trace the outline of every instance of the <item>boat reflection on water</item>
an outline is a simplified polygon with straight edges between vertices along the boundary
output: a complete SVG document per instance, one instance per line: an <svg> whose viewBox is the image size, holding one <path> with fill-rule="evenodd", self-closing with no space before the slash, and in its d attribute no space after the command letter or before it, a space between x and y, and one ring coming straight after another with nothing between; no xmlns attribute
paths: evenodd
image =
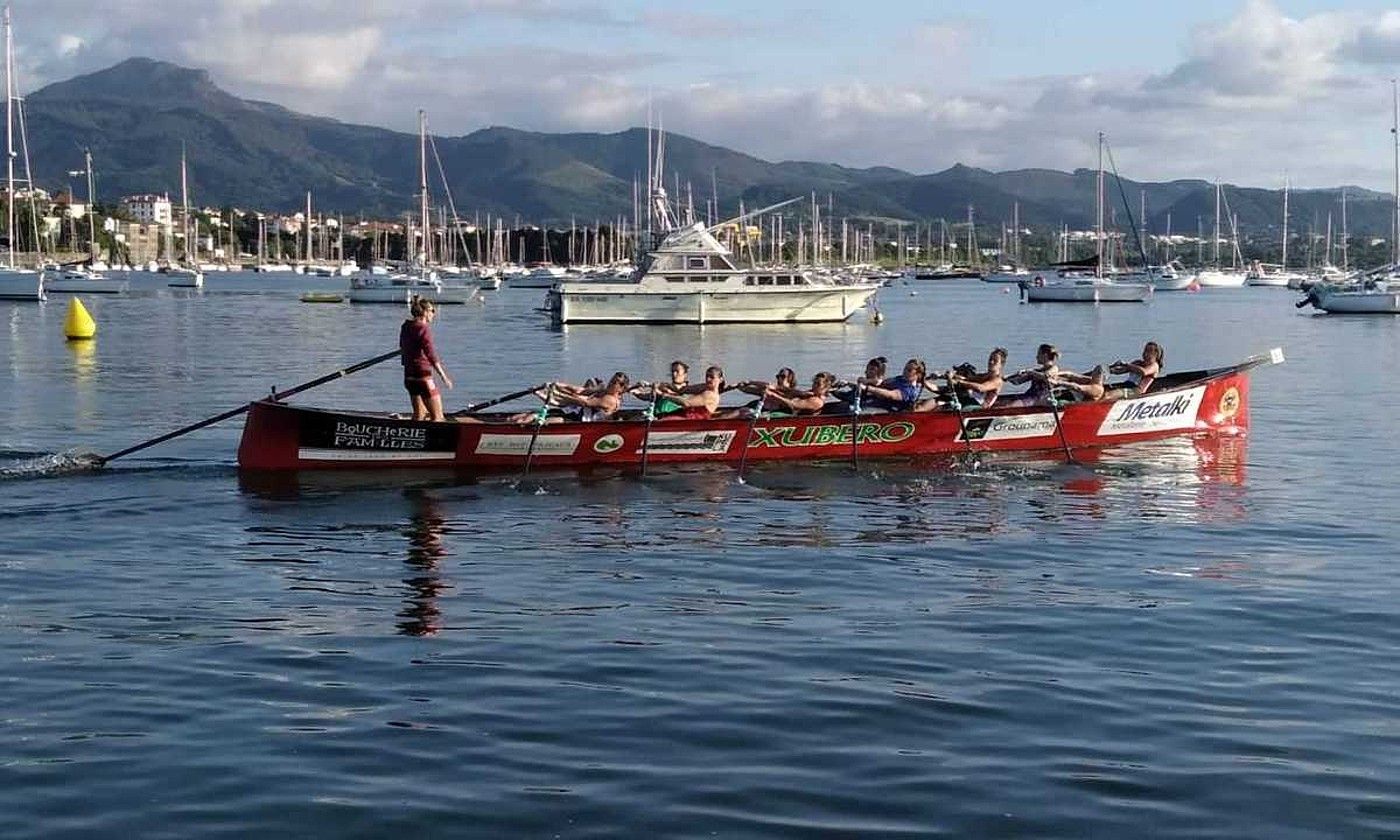
<svg viewBox="0 0 1400 840"><path fill-rule="evenodd" d="M634 470L537 471L527 479L429 470L376 471L240 472L240 489L262 499L335 499L338 504L377 504L384 491L409 502L407 512L394 517L408 539L413 602L404 612L405 632L434 632L438 626L435 601L445 587L438 575L439 561L450 553L443 539L447 521L471 506L477 515L506 516L551 533L552 538L580 551L689 546L708 554L735 547L810 548L856 543L926 544L939 539L976 540L1041 531L1045 524L1090 532L1107 522L1189 524L1238 521L1246 516L1246 437L1173 438L1100 451L1075 451L1075 463L1066 463L1062 452L988 453L914 461L775 463L750 464L741 483L733 467L697 463L654 468L644 479Z"/></svg>
<svg viewBox="0 0 1400 840"><path fill-rule="evenodd" d="M438 564L450 554L443 540L447 523L439 504L429 489L413 488L405 491L405 497L412 509L405 532L409 546L405 562L409 575L403 580L408 592L404 608L397 614L401 621L396 625L401 635L420 636L435 635L441 628L441 611L438 604L439 596L452 585L443 579Z"/></svg>

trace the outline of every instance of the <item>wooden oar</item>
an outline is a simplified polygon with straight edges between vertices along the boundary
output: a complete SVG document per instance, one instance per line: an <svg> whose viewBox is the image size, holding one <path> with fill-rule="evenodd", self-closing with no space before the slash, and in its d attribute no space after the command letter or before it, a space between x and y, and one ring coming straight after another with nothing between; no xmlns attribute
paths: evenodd
<svg viewBox="0 0 1400 840"><path fill-rule="evenodd" d="M645 477L647 473L650 437L650 433L656 414L656 407L658 395L658 388L653 384L650 403L646 415L646 420L641 452L641 476Z"/></svg>
<svg viewBox="0 0 1400 840"><path fill-rule="evenodd" d="M245 413L251 409L253 402L237 408L233 409L108 455L98 457L98 466L103 466L111 461ZM396 349L302 384L282 392L273 392L268 399L279 401L296 394L349 375L398 356L401 351Z"/></svg>
<svg viewBox="0 0 1400 840"><path fill-rule="evenodd" d="M742 446L737 478L738 483L743 484L747 453L757 423L762 415L763 405L767 395L760 397L758 404L755 408L754 413L746 429L746 435Z"/></svg>
<svg viewBox="0 0 1400 840"><path fill-rule="evenodd" d="M1067 463L1072 465L1077 463L1073 456L1065 435L1059 410L1059 403L1054 394L1053 386L1047 381L1048 395L1048 402L1051 408L1057 432L1064 451Z"/></svg>
<svg viewBox="0 0 1400 840"><path fill-rule="evenodd" d="M969 437L963 414L963 408L956 391L956 385L952 380L950 371L944 377L948 381L950 392L950 396L953 407L957 415L961 436L964 442L968 457L974 455L972 443Z"/></svg>
<svg viewBox="0 0 1400 840"><path fill-rule="evenodd" d="M857 382L853 391L852 414L852 439L851 460L853 469L858 469L858 451L859 423L861 407L861 394L865 386Z"/></svg>
<svg viewBox="0 0 1400 840"><path fill-rule="evenodd" d="M522 397L547 386L543 383L539 385L529 387L506 395L482 402L471 404L459 410L452 412L451 416L459 416L471 414Z"/></svg>
<svg viewBox="0 0 1400 840"><path fill-rule="evenodd" d="M548 387L541 406L536 416L535 427L529 442L522 478L528 477L531 467L538 436L545 423L555 387L555 383L551 382Z"/></svg>

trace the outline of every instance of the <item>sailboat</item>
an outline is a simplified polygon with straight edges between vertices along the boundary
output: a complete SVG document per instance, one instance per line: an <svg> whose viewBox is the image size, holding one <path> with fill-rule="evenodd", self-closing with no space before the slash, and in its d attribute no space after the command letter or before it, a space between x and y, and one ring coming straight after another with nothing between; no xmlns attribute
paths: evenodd
<svg viewBox="0 0 1400 840"><path fill-rule="evenodd" d="M1367 272L1353 282L1319 282L1308 289L1306 297L1296 305L1300 308L1310 304L1323 312L1343 314L1400 314L1400 241L1395 238L1400 232L1400 89L1392 79L1393 121L1391 132L1393 136L1395 161L1395 189L1393 213L1391 264Z"/></svg>
<svg viewBox="0 0 1400 840"><path fill-rule="evenodd" d="M1303 274L1288 270L1288 252L1289 236L1288 232L1290 183L1285 179L1282 216L1282 247L1280 265L1266 264L1256 260L1247 273L1247 285L1254 286L1286 287L1297 288L1304 278Z"/></svg>
<svg viewBox="0 0 1400 840"><path fill-rule="evenodd" d="M349 300L353 303L384 303L407 304L415 297L421 297L439 304L464 304L479 292L477 286L445 285L429 264L431 249L431 230L426 177L426 113L420 109L420 220L422 227L423 245L418 255L409 257L411 271L392 271L385 265L374 265L360 270L349 276ZM411 222L405 224L406 247L412 251L413 230Z"/></svg>
<svg viewBox="0 0 1400 840"><path fill-rule="evenodd" d="M1199 272L1196 279L1200 287L1239 287L1244 285L1246 281L1245 273L1239 270L1235 264L1238 260L1232 260L1232 266L1227 269L1222 267L1220 256L1221 231L1220 226L1222 200L1228 202L1224 197L1222 185L1217 180L1215 200L1215 218L1213 231L1213 266ZM1237 230L1232 238L1233 255L1239 256ZM1230 215L1232 230L1234 227L1234 216Z"/></svg>
<svg viewBox="0 0 1400 840"><path fill-rule="evenodd" d="M182 226L185 252L183 264L169 267L167 285L171 287L202 289L205 275L199 270L195 254L197 249L192 250L196 232L191 229L188 194L187 164L185 151L182 145L181 162Z"/></svg>
<svg viewBox="0 0 1400 840"><path fill-rule="evenodd" d="M15 248L18 243L17 219L16 215L14 165L15 156L14 139L14 111L16 96L14 79L11 10L7 4L3 11L3 23L5 44L6 94L6 141L7 215L5 263L0 268L0 300L42 301L46 299L45 288L45 275L43 271L20 268L15 266Z"/></svg>
<svg viewBox="0 0 1400 840"><path fill-rule="evenodd" d="M1105 173L1103 165L1105 137L1101 131L1098 136L1098 169L1096 187L1096 232L1097 250L1093 274L1088 276L1082 271L1061 271L1054 280L1047 281L1039 274L1032 280L1019 282L1022 302L1108 303L1113 302L1147 302L1153 293L1153 285L1144 274L1125 275L1121 278L1115 276L1116 272L1104 270L1106 259L1111 259L1104 230L1104 201Z"/></svg>
<svg viewBox="0 0 1400 840"><path fill-rule="evenodd" d="M95 268L97 257L95 252L96 238L93 207L94 195L91 151L84 150L85 168L82 172L74 171L69 175L86 174L87 182L87 215L89 235L89 253L86 265L75 265L61 266L50 272L46 282L48 292L57 293L111 294L125 292L129 286L128 281L115 279Z"/></svg>

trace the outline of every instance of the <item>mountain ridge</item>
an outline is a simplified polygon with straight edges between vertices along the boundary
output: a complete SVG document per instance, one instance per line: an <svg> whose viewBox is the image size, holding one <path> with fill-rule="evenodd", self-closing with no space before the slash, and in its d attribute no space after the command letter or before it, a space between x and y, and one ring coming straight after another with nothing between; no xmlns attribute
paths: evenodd
<svg viewBox="0 0 1400 840"><path fill-rule="evenodd" d="M321 211L396 216L416 205L418 135L299 113L276 103L241 99L217 86L208 71L140 57L44 87L25 98L31 154L39 185L63 184L87 145L93 150L101 200L139 192L178 192L180 146L187 148L193 202L281 210L303 207L308 188ZM679 183L700 214L713 191L718 193L722 215L735 215L741 200L748 209L816 192L824 211L830 193L834 216L961 224L972 204L978 226L1008 224L1018 204L1022 224L1044 228L1090 226L1093 220L1096 171L1024 168L998 172L957 164L934 173L914 173L888 166L862 168L812 161L767 161L747 153L672 133L666 136L667 188ZM548 133L495 125L457 136L432 136L460 215L488 213L535 222L604 221L632 215L634 179L645 179L646 130L634 127L611 133ZM1184 178L1155 184L1122 179L1128 208L1111 185L1111 216L1137 215L1145 192L1149 229L1195 232L1196 224L1213 227L1215 187L1205 180ZM1389 235L1393 208L1389 195L1353 187L1293 191L1293 231L1322 226L1329 211L1339 220L1339 195L1345 188L1353 234ZM1246 231L1274 230L1281 221L1280 190L1233 186L1226 189L1228 204ZM442 192L430 160L430 192L440 201Z"/></svg>

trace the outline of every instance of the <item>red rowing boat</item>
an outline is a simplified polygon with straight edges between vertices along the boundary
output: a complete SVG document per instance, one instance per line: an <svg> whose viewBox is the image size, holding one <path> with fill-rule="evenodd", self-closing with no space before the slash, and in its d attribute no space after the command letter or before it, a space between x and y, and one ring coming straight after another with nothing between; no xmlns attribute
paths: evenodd
<svg viewBox="0 0 1400 840"><path fill-rule="evenodd" d="M540 428L504 422L504 415L480 415L481 423L412 421L385 414L318 409L265 399L251 404L237 456L240 467L253 470L298 470L435 467L484 472L519 471L529 458L536 468L640 465L644 457L650 464L861 458L907 458L987 451L1089 450L1175 436L1225 436L1246 434L1249 423L1249 373L1255 367L1283 362L1283 353L1278 349L1228 367L1171 374L1158 378L1147 394L1130 398L1064 404L1057 414L1048 407L998 408L977 411L780 417L759 419L659 420L649 424L643 419L548 424Z"/></svg>

